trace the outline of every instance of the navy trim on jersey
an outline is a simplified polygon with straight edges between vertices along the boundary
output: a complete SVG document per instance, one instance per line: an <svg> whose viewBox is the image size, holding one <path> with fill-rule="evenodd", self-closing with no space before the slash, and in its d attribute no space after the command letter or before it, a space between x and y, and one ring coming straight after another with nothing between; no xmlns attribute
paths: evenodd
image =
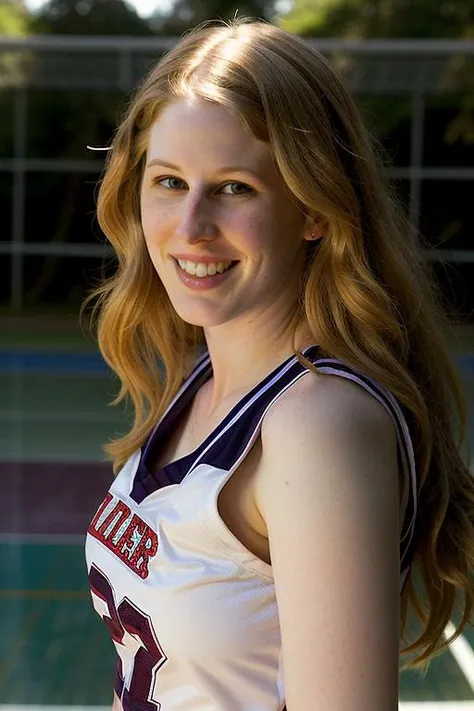
<svg viewBox="0 0 474 711"><path fill-rule="evenodd" d="M210 358L207 352L199 357L193 369L188 377L184 381L176 394L170 403L159 421L151 433L142 451L146 459L147 453L158 429L163 426L176 407L181 401L186 392L192 388L192 394L194 394L203 382L200 377L204 373L207 375L210 363Z"/></svg>
<svg viewBox="0 0 474 711"><path fill-rule="evenodd" d="M294 357L294 362L280 374L276 375L264 385L260 385L260 392L255 393L255 389L245 399L241 404L237 413L233 418L229 417L219 427L211 444L193 465L192 469L200 463L205 463L220 469L228 471L233 467L245 449L268 405L273 400L304 374L307 369ZM221 436L226 429L226 437L222 441Z"/></svg>
<svg viewBox="0 0 474 711"><path fill-rule="evenodd" d="M117 668L114 683L114 688L115 692L119 698L120 699L122 698L122 694L124 686L124 679L120 670L120 659Z"/></svg>
<svg viewBox="0 0 474 711"><path fill-rule="evenodd" d="M210 377L210 363L203 363L199 371L196 369L174 399L162 419L155 428L149 437L141 453L130 496L138 504L157 490L172 484L179 483L184 476L186 467L191 465L194 453L170 463L158 471L150 471L147 464L171 430L176 420L203 383Z"/></svg>

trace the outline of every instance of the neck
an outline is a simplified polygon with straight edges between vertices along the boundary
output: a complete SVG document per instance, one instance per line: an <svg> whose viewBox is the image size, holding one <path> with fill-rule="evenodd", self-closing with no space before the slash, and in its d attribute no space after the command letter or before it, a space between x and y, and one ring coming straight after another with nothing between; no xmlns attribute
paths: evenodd
<svg viewBox="0 0 474 711"><path fill-rule="evenodd" d="M245 327L239 328L233 323L205 330L205 338L212 365L213 375L207 385L208 393L206 410L210 414L217 409L227 400L231 400L249 390L288 357L292 355L294 345L298 351L314 343L308 327L305 323L297 328L294 343L292 338L291 317L283 321L277 317L270 320L258 318L254 321L246 322Z"/></svg>

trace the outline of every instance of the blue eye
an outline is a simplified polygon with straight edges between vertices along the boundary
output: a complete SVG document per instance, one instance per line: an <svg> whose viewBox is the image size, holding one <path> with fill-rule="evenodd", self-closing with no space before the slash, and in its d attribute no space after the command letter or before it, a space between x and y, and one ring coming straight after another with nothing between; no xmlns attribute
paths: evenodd
<svg viewBox="0 0 474 711"><path fill-rule="evenodd" d="M226 184L228 185L223 186L222 190L229 187L236 186L240 189L236 192L232 191L230 194L235 196L247 194L247 193L252 191L252 188L243 183L237 182L234 182L230 183ZM243 191L241 190L243 187ZM225 193L228 194L230 193Z"/></svg>
<svg viewBox="0 0 474 711"><path fill-rule="evenodd" d="M241 182L230 182L220 188L220 192L226 195L238 196L253 192L253 188ZM166 176L168 177L158 178L153 181L154 184L164 187L165 189L175 191L183 189L186 187L186 183L182 180L174 176ZM230 191L226 191L229 187Z"/></svg>
<svg viewBox="0 0 474 711"><path fill-rule="evenodd" d="M172 176L156 180L156 183L161 185L167 181L174 181L178 183L178 185L174 184L175 185L167 185L169 186L163 185L168 189L172 189L170 190L179 189L184 184L183 181L175 177Z"/></svg>

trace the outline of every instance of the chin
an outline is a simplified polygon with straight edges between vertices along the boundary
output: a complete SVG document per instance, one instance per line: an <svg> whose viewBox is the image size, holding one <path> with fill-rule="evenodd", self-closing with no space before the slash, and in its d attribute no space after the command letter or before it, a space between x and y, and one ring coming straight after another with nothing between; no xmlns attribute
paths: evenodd
<svg viewBox="0 0 474 711"><path fill-rule="evenodd" d="M176 313L185 323L204 328L209 328L219 326L230 321L231 319L229 314L217 313L212 313L203 309L193 309L177 308L175 307Z"/></svg>

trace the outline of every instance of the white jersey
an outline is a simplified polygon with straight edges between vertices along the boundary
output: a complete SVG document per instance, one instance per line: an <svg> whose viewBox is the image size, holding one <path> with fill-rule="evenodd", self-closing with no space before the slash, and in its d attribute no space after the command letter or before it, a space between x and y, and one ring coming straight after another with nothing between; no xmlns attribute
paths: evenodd
<svg viewBox="0 0 474 711"><path fill-rule="evenodd" d="M245 457L258 437L264 416L273 403L300 378L311 372L292 355L242 398L199 447L193 453L155 472L147 470L151 455L163 444L177 417L212 373L209 356L205 353L182 386L142 450L135 452L119 473L89 526L86 544L86 554L93 605L109 629L119 657L115 688L125 711L281 711L285 704L279 621L271 566L247 550L221 520L217 505L218 494ZM404 480L403 516L400 534L400 587L402 591L413 552L413 532L416 513L416 476L412 444L403 410L391 393L365 375L336 360L322 358L316 345L302 352L322 372L345 377L363 387L386 408L396 427L400 465Z"/></svg>

